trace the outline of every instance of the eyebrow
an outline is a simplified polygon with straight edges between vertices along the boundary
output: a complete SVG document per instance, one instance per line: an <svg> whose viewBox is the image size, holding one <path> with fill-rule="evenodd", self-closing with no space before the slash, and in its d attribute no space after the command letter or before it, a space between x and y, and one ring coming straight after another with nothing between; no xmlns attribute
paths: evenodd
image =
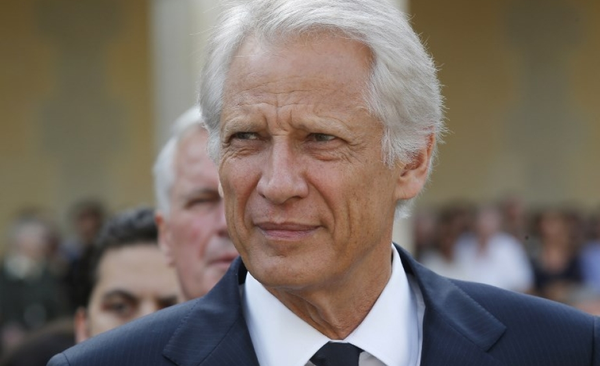
<svg viewBox="0 0 600 366"><path fill-rule="evenodd" d="M109 299L113 297L123 297L130 301L136 301L139 299L130 292L126 290L120 289L116 289L108 292L103 295L101 299L105 300ZM158 300L162 303L167 302L177 302L177 294L168 295L159 297L158 296Z"/></svg>
<svg viewBox="0 0 600 366"><path fill-rule="evenodd" d="M137 301L137 297L129 291L121 289L115 289L105 293L102 297L102 300L106 300L109 299L113 297L121 297L125 298L130 301Z"/></svg>
<svg viewBox="0 0 600 366"><path fill-rule="evenodd" d="M348 127L344 120L340 119L336 119L331 117L321 116L312 116L309 118L301 118L296 121L297 128L302 129L306 131L319 130L326 130L332 133L342 134L348 132Z"/></svg>
<svg viewBox="0 0 600 366"><path fill-rule="evenodd" d="M221 136L224 137L233 131L237 132L241 131L248 132L253 131L260 128L264 125L266 121L257 121L256 118L253 118L249 115L242 114L238 114L228 120L223 124L223 128L221 132ZM259 118L263 119L266 117L262 116Z"/></svg>
<svg viewBox="0 0 600 366"><path fill-rule="evenodd" d="M178 302L178 298L177 294L172 294L174 295L169 295L161 297L158 298L158 300L161 304L170 303L176 303Z"/></svg>

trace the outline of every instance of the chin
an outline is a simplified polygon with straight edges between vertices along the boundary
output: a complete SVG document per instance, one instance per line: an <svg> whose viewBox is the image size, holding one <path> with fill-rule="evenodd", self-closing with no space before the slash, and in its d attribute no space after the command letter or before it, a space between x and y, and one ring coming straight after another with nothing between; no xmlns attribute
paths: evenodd
<svg viewBox="0 0 600 366"><path fill-rule="evenodd" d="M311 269L292 260L275 260L266 262L262 261L254 266L248 267L252 275L262 284L266 287L277 288L283 288L298 289L306 287L318 281L314 274L316 273L320 274L324 271L317 269Z"/></svg>

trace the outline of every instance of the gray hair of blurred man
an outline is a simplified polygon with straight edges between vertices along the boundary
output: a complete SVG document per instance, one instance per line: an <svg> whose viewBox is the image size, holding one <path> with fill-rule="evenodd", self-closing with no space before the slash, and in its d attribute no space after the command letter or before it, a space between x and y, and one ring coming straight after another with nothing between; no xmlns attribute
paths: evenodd
<svg viewBox="0 0 600 366"><path fill-rule="evenodd" d="M214 161L218 160L220 153L219 127L225 83L230 65L239 48L250 35L263 44L270 44L304 36L309 36L324 32L338 34L342 37L357 41L369 47L372 53L371 74L369 84L365 86L364 98L370 113L380 120L385 128L381 143L383 160L390 168L397 161L409 162L413 156L427 145L432 134L439 142L445 129L443 119L443 103L435 65L409 23L405 15L385 0L233 0L224 2L224 10L217 22L207 48L207 59L202 72L200 88L200 103L209 133L209 154ZM410 201L402 201L397 204L396 217L406 217L410 210ZM433 156L437 149L433 146Z"/></svg>
<svg viewBox="0 0 600 366"><path fill-rule="evenodd" d="M153 169L155 196L157 208L165 217L169 217L170 207L170 191L175 179L175 171L174 166L177 149L181 140L191 129L196 128L206 129L205 123L203 123L201 110L198 106L194 106L185 112L173 123L171 136L159 153L155 162Z"/></svg>

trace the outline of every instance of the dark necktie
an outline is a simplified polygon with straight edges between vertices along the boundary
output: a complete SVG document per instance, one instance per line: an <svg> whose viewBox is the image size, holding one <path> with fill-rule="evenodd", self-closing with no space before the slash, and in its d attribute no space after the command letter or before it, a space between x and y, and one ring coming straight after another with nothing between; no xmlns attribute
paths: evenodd
<svg viewBox="0 0 600 366"><path fill-rule="evenodd" d="M315 354L310 360L314 364L317 366L358 366L359 355L362 351L361 349L349 343L339 343L329 342L320 349Z"/></svg>

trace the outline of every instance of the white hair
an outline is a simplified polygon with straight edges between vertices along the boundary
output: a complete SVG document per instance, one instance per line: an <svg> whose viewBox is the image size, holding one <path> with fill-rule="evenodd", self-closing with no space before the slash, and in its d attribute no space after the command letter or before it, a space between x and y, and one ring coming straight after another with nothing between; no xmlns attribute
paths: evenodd
<svg viewBox="0 0 600 366"><path fill-rule="evenodd" d="M153 169L155 196L157 208L164 216L168 216L170 211L170 192L175 179L175 170L174 166L178 145L183 138L193 127L200 128L205 128L202 118L200 107L196 106L189 109L176 119L172 127L171 136L161 150L156 159Z"/></svg>
<svg viewBox="0 0 600 366"><path fill-rule="evenodd" d="M274 42L321 32L333 33L362 43L371 49L373 57L370 81L364 97L371 114L380 120L384 127L382 142L382 159L390 168L397 160L408 162L429 143L429 136L434 135L437 142L444 132L442 99L435 64L410 26L406 16L385 0L233 0L224 2L224 9L214 30L207 49L207 59L202 74L200 89L200 103L209 134L209 154L214 160L218 159L220 152L219 126L225 82L233 57L247 37L252 36L262 42ZM409 210L406 201L398 203L397 212L398 216L406 216Z"/></svg>

